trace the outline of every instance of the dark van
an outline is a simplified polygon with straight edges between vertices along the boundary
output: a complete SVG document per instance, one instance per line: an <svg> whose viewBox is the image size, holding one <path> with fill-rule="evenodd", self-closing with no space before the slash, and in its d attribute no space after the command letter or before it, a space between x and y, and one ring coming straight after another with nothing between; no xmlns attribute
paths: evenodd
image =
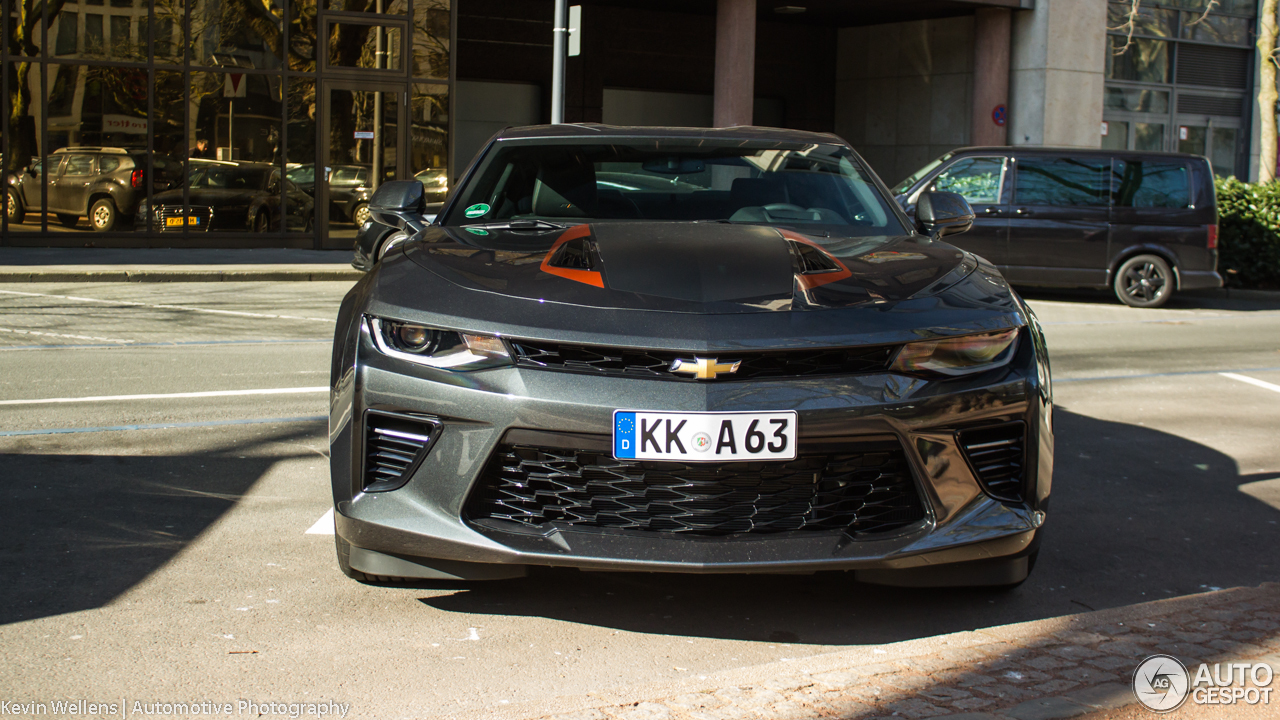
<svg viewBox="0 0 1280 720"><path fill-rule="evenodd" d="M1050 148L969 147L944 155L894 187L894 195L910 215L919 196L924 191L950 191L965 196L977 216L971 230L946 240L992 261L1012 284L1040 286L1111 288L1122 302L1135 307L1161 307L1177 290L1222 287L1222 278L1217 272L1217 213L1212 171L1206 158L1190 154Z"/></svg>

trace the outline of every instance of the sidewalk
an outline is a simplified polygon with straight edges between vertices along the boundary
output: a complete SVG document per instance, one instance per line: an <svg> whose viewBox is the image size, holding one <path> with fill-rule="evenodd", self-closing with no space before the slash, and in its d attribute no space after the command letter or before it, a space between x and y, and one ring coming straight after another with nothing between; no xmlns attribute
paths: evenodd
<svg viewBox="0 0 1280 720"><path fill-rule="evenodd" d="M351 250L256 249L91 249L69 248L7 248L0 248L0 283L23 282L195 282L244 281L356 281L364 274L350 266L352 255Z"/></svg>
<svg viewBox="0 0 1280 720"><path fill-rule="evenodd" d="M767 720L935 718L950 720L1049 720L1059 718L1160 717L1138 704L1130 687L1136 665L1150 655L1163 653L1178 657L1193 675L1200 662L1266 661L1277 671L1271 687L1280 689L1280 583L1266 583L1256 588L1236 588L1124 607L827 654L747 668L672 683L610 690L525 706L511 705L470 716L508 720L711 720L752 719ZM1209 707L1187 703L1163 717L1274 717L1280 713L1280 697L1272 697L1271 706Z"/></svg>

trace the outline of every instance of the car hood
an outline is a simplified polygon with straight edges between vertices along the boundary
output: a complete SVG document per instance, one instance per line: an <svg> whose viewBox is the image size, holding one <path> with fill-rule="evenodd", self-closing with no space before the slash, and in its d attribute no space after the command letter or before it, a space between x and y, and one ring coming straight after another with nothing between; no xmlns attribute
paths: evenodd
<svg viewBox="0 0 1280 720"><path fill-rule="evenodd" d="M431 227L405 246L404 255L415 264L464 289L540 303L556 303L600 308L709 314L756 313L828 309L888 303L930 295L962 279L977 264L955 247L918 236L835 238L768 226L706 222L607 222L536 231L470 227Z"/></svg>
<svg viewBox="0 0 1280 720"><path fill-rule="evenodd" d="M189 196L189 202L193 205L199 205L220 206L242 204L249 204L260 191L239 189L235 190L227 189L191 189ZM183 201L182 190L178 189L155 194L153 198L153 206L168 205L180 205Z"/></svg>

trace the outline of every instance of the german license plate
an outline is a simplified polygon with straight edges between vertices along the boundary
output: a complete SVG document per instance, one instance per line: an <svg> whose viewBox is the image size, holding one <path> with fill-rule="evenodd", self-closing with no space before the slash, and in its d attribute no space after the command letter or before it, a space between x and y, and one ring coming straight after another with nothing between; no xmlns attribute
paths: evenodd
<svg viewBox="0 0 1280 720"><path fill-rule="evenodd" d="M187 225L199 225L199 217L186 216L184 217L174 217L166 218L166 226L171 227Z"/></svg>
<svg viewBox="0 0 1280 720"><path fill-rule="evenodd" d="M677 413L616 410L614 414L613 445L615 459L662 460L693 462L714 462L756 460L789 460L797 458L798 414L793 411L742 413Z"/></svg>

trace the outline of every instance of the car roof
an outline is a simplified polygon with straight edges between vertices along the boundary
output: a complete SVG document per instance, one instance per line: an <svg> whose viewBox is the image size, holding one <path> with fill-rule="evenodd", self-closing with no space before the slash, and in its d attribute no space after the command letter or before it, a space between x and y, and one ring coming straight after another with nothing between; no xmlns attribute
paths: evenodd
<svg viewBox="0 0 1280 720"><path fill-rule="evenodd" d="M1186 159L1205 159L1200 155L1185 153L1158 151L1131 150L1045 146L968 146L949 151L949 155L994 154L1002 155L1011 154L1051 154L1055 155L1066 154L1085 156L1135 156L1176 157Z"/></svg>
<svg viewBox="0 0 1280 720"><path fill-rule="evenodd" d="M73 146L55 149L51 154L59 154L75 152L82 153L128 154L131 151L118 147L82 146ZM142 149L135 149L131 152L146 152Z"/></svg>
<svg viewBox="0 0 1280 720"><path fill-rule="evenodd" d="M754 140L813 143L845 143L834 134L786 129L751 126L739 126L716 128L628 126L620 126L590 123L567 123L565 124L523 126L505 128L498 136L497 140L515 140L549 138L613 138L618 137L651 139L674 138L736 140Z"/></svg>

